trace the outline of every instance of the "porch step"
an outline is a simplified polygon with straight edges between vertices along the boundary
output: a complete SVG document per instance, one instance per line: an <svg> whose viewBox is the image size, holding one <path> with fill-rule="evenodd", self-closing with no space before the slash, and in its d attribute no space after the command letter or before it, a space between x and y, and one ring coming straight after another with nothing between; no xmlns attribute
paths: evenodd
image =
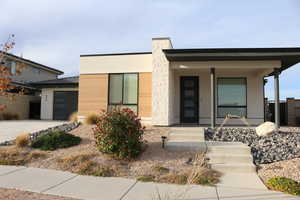
<svg viewBox="0 0 300 200"><path fill-rule="evenodd" d="M204 129L200 127L172 127L171 129L170 127L170 132L168 138L167 137L166 149L170 150L171 151L199 151L203 152L206 151L206 146L204 138Z"/></svg>
<svg viewBox="0 0 300 200"><path fill-rule="evenodd" d="M205 152L206 150L206 146L205 142L201 142L183 141L168 141L165 148L170 151L190 151Z"/></svg>

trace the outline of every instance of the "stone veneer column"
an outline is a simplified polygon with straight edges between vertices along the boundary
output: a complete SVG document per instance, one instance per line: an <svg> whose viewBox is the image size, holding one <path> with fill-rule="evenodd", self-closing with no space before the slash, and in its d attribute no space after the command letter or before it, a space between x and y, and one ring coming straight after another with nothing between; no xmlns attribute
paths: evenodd
<svg viewBox="0 0 300 200"><path fill-rule="evenodd" d="M171 49L172 45L169 38L152 38L152 68L153 66L152 75L152 124L160 126L166 126L170 125L171 118L169 109L170 107L170 64L162 50L165 49Z"/></svg>

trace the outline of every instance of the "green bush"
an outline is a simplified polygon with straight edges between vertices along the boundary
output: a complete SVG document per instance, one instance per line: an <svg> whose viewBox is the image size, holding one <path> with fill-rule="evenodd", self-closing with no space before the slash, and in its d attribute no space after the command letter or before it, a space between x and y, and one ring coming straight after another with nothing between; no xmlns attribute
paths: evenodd
<svg viewBox="0 0 300 200"><path fill-rule="evenodd" d="M154 182L155 181L155 177L153 176L149 176L151 175L147 176L149 175L145 176L141 176L137 178L137 181L144 182Z"/></svg>
<svg viewBox="0 0 300 200"><path fill-rule="evenodd" d="M33 141L31 146L34 148L38 148L45 151L50 150L52 151L61 148L65 148L77 145L81 142L81 138L77 136L72 135L65 132L59 131L51 131L53 132L49 132L49 133L39 137L34 141Z"/></svg>
<svg viewBox="0 0 300 200"><path fill-rule="evenodd" d="M138 156L142 151L143 141L142 137L144 132L145 127L142 127L140 120L134 112L127 108L121 109L117 107L109 111L104 111L99 115L98 122L95 128L93 129L97 147L101 152L113 155L114 157L122 159L130 159Z"/></svg>
<svg viewBox="0 0 300 200"><path fill-rule="evenodd" d="M270 178L266 183L267 187L271 188L270 189L286 193L296 195L300 195L300 184L297 182L291 179L284 177L272 177L274 178Z"/></svg>

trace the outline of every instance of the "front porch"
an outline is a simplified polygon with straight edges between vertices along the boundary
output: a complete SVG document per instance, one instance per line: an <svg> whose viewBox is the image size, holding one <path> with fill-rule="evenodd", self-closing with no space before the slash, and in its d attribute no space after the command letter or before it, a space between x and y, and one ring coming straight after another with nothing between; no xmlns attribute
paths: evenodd
<svg viewBox="0 0 300 200"><path fill-rule="evenodd" d="M162 38L153 40L153 44L152 99L152 124L159 126L168 126L182 124L208 125L214 129L216 125L220 125L228 114L242 117L248 122L250 126L257 126L265 121L265 112L264 91L265 77L274 76L275 112L276 125L279 127L279 76L282 71L290 67L299 61L297 57L291 57L295 54L294 49L284 48L223 49L173 49L170 39ZM229 120L228 125L240 126L245 124L239 119Z"/></svg>

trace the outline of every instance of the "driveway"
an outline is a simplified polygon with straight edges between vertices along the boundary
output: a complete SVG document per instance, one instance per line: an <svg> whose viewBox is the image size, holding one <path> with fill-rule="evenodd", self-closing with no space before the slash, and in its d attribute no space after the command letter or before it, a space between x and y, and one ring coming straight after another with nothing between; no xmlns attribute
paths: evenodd
<svg viewBox="0 0 300 200"><path fill-rule="evenodd" d="M0 121L0 143L9 140L15 139L18 135L26 133L30 133L56 126L66 123L66 121L56 121L36 120L18 120L16 121Z"/></svg>

